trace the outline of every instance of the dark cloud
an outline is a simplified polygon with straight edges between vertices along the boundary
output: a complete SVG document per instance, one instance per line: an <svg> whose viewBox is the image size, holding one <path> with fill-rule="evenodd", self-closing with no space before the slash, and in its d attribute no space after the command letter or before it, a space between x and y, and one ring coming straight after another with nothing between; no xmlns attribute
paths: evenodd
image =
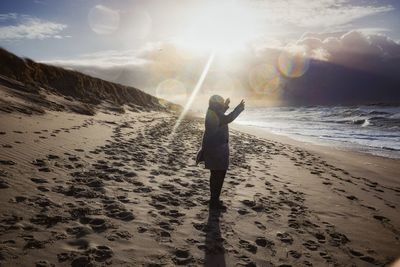
<svg viewBox="0 0 400 267"><path fill-rule="evenodd" d="M368 35L358 31L351 31L339 37L327 37L323 39L317 37L322 37L318 33L314 36L311 34L306 35L304 38L297 42L299 45L303 45L313 51L316 49L321 49L327 52L327 56L326 60L332 63L343 65L348 67L378 72L385 70L382 65L394 60L400 58L400 44L382 34L376 34Z"/></svg>
<svg viewBox="0 0 400 267"><path fill-rule="evenodd" d="M280 93L281 104L288 105L341 105L375 103L400 103L400 44L382 34L366 34L356 31L351 31L339 36L336 32L333 37L326 34L315 34L307 33L290 47L296 46L311 58L307 72L302 76L294 78L285 77ZM275 50L269 49L263 55L280 53Z"/></svg>

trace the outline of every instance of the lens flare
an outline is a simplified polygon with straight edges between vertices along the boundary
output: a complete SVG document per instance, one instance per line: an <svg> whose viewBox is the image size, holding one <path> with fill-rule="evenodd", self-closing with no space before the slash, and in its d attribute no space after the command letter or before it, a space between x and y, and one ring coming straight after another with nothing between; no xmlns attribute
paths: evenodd
<svg viewBox="0 0 400 267"><path fill-rule="evenodd" d="M281 73L285 76L289 78L297 78L305 74L308 70L310 61L308 55L304 49L293 47L288 48L288 49L281 53L278 59L278 67Z"/></svg>
<svg viewBox="0 0 400 267"><path fill-rule="evenodd" d="M208 60L197 83L192 93L189 98L187 103L181 113L177 121L174 126L170 136L171 137L174 135L182 120L185 116L191 107L193 102L202 86L205 79L213 61L215 56L215 52L213 51L208 59Z"/></svg>
<svg viewBox="0 0 400 267"><path fill-rule="evenodd" d="M258 94L266 95L267 94L271 94L275 92L279 89L281 84L281 80L279 72L277 71L275 67L269 64L260 64L250 70L248 78L249 79L249 83L254 92Z"/></svg>
<svg viewBox="0 0 400 267"><path fill-rule="evenodd" d="M119 12L102 5L97 5L91 9L88 14L88 22L90 27L96 34L103 35L111 34L119 29L120 17Z"/></svg>
<svg viewBox="0 0 400 267"><path fill-rule="evenodd" d="M156 96L174 103L182 105L186 102L187 98L187 92L185 87L183 83L175 79L168 79L163 81L157 86L156 91Z"/></svg>

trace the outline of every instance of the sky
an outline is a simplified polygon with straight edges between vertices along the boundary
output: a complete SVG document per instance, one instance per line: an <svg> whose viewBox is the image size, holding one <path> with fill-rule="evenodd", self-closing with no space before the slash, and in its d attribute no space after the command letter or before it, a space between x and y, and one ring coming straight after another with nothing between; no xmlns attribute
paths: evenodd
<svg viewBox="0 0 400 267"><path fill-rule="evenodd" d="M390 60L389 65L395 68L400 54L400 1L391 0L234 0L208 1L204 0L18 0L0 1L0 46L20 56L81 71L90 75L136 87L152 94L184 103L187 99L211 54L215 53L215 57L204 85L205 95L218 92L240 96L248 96L249 92L259 94L273 102L282 97L282 92L271 94L279 88L283 88L294 79L305 78L313 60L319 60L359 71L373 71L380 75L382 60ZM395 70L385 69L386 74Z"/></svg>

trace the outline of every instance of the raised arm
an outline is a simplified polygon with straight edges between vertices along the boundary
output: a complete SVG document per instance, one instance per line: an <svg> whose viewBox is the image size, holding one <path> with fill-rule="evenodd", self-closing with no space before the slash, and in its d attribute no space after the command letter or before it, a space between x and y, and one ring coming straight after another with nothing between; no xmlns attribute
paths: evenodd
<svg viewBox="0 0 400 267"><path fill-rule="evenodd" d="M245 103L243 99L238 106L236 106L234 110L228 114L227 115L223 114L220 115L220 125L228 124L230 123L238 117L240 113L244 110L244 105Z"/></svg>

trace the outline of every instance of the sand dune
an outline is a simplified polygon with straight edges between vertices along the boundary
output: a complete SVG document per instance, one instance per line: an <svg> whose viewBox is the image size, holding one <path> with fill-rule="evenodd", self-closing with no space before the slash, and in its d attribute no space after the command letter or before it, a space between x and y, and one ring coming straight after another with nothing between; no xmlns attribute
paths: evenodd
<svg viewBox="0 0 400 267"><path fill-rule="evenodd" d="M38 63L26 58L21 58L1 48L0 49L0 110L6 112L18 111L27 114L43 114L45 110L66 111L70 111L87 115L94 115L98 107L104 108L113 111L124 112L124 107L134 111L139 110L143 111L156 110L180 110L179 106L164 100L159 99L135 88L109 82L80 73L76 71L68 70L59 67Z"/></svg>

